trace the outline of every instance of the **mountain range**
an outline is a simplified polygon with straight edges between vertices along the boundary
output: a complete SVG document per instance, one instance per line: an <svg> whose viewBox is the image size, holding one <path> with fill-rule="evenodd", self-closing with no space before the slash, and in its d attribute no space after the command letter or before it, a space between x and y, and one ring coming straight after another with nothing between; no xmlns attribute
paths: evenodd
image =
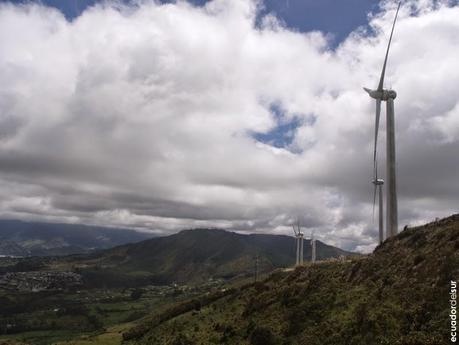
<svg viewBox="0 0 459 345"><path fill-rule="evenodd" d="M72 257L70 261L73 268L82 273L89 285L123 286L130 285L182 283L198 283L211 279L232 279L238 277L250 276L254 274L256 261L259 273L268 272L281 267L290 267L294 265L295 255L295 241L293 237L281 235L255 234L246 235L219 229L195 229L185 230L173 235L145 240L137 243L124 245L85 256ZM316 240L318 259L334 258L351 255L351 253ZM311 248L309 240L305 240L304 253L305 260L311 260Z"/></svg>
<svg viewBox="0 0 459 345"><path fill-rule="evenodd" d="M155 236L150 233L145 233L127 229L113 228L75 224L66 224L35 222L28 222L17 220L0 220L0 256L46 256L65 255L88 252L93 250L109 248L123 244L141 241Z"/></svg>
<svg viewBox="0 0 459 345"><path fill-rule="evenodd" d="M199 229L185 230L168 236L151 238L134 243L123 244L118 246L65 256L56 256L56 253L68 253L74 247L76 252L97 247L102 248L123 241L128 242L145 236L134 231L82 226L64 226L62 231L61 225L35 224L32 228L16 232L11 228L3 228L2 234L12 243L11 247L17 254L23 248L36 255L53 253L54 257L33 257L21 259L16 266L7 269L7 271L71 271L81 274L87 287L134 287L148 285L167 285L172 283L187 284L198 284L213 279L226 280L253 276L256 270L261 274L270 272L277 268L292 267L295 262L295 239L289 236L262 234L241 234L220 229ZM346 256L354 254L316 240L317 260ZM304 259L308 262L311 258L311 247L309 239L304 242ZM72 245L53 246L58 242ZM3 241L3 247L10 242Z"/></svg>

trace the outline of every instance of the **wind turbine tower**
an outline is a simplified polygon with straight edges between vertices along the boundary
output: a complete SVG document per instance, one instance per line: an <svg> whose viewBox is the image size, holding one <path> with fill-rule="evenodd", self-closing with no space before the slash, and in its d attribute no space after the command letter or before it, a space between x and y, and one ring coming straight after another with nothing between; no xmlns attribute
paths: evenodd
<svg viewBox="0 0 459 345"><path fill-rule="evenodd" d="M375 134L374 143L374 153L373 157L374 167L374 181L378 181L377 170L377 144L381 106L382 101L386 102L386 190L386 234L387 238L396 235L398 231L398 211L397 198L396 175L395 142L394 111L394 100L397 95L395 91L384 89L384 80L389 51L394 29L401 3L399 2L393 23L388 45L378 86L376 90L365 88L364 89L370 96L376 100ZM377 185L375 184L375 194Z"/></svg>
<svg viewBox="0 0 459 345"><path fill-rule="evenodd" d="M293 225L292 225L296 240L296 266L302 265L303 263L303 255L304 235L301 231L301 227L299 222L298 220L297 226Z"/></svg>
<svg viewBox="0 0 459 345"><path fill-rule="evenodd" d="M316 241L314 237L314 232L312 232L311 235L311 241L310 239L311 245L311 262L314 263L316 262Z"/></svg>
<svg viewBox="0 0 459 345"><path fill-rule="evenodd" d="M257 254L255 258L255 274L254 279L256 283L258 281L259 269L259 255Z"/></svg>
<svg viewBox="0 0 459 345"><path fill-rule="evenodd" d="M378 216L379 234L379 243L381 244L384 240L384 231L383 226L384 228L383 215L383 192L382 188L384 183L384 179L376 179L372 181L375 187L375 191L374 198L376 198L376 189L378 190L379 202ZM375 199L373 204L374 206L375 204Z"/></svg>

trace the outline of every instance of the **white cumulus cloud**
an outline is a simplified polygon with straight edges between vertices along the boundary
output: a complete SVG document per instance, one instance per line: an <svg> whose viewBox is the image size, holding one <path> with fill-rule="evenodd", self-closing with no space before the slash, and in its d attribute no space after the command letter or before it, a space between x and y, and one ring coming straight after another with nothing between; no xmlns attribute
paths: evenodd
<svg viewBox="0 0 459 345"><path fill-rule="evenodd" d="M240 231L290 233L290 223L300 215L307 232L314 229L319 239L348 249L369 251L377 242L376 224L372 222L372 138L374 122L374 104L361 86L376 87L396 6L391 1L382 2L380 11L369 16L368 28L358 28L335 50L329 47L326 35L319 32L302 33L288 29L271 14L258 19L260 2L245 0L214 0L199 8L184 2L167 4L145 1L130 6L107 2L88 9L70 23L59 11L39 5L0 4L0 216L6 218L39 219L143 228L168 233L191 227L222 227ZM405 2L400 12L387 69L386 86L395 89L400 224L414 224L458 211L459 197L459 121L459 65L459 7L450 3L424 0ZM274 133L277 127L295 118L300 125L289 132L292 142L280 147L257 141L253 133ZM273 110L273 104L283 110L282 116Z"/></svg>

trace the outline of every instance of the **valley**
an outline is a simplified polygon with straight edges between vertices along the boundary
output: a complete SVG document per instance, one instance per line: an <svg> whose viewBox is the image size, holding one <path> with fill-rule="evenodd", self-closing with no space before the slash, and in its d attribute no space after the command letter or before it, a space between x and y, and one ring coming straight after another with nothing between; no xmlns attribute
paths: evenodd
<svg viewBox="0 0 459 345"><path fill-rule="evenodd" d="M217 229L196 229L183 231L167 237L160 237L93 252L64 256L0 257L0 332L2 341L8 343L21 342L27 344L52 344L83 337L85 342L103 337L104 341L108 338L119 344L123 335L117 331L121 328L124 332L134 327L140 319L161 313L198 299L202 302L203 296L217 296L239 286L253 282L256 269L259 280L268 276L273 271L294 265L294 239L288 236L266 235L243 235ZM318 241L318 256L323 259L342 257L353 254ZM310 247L305 250L305 259L310 259ZM258 256L258 267L253 266ZM208 303L215 297L209 297Z"/></svg>

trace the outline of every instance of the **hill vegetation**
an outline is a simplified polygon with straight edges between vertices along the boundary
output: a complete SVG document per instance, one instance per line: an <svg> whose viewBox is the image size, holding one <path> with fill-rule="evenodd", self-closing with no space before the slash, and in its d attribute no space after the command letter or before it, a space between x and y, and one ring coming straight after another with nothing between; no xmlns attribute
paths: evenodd
<svg viewBox="0 0 459 345"><path fill-rule="evenodd" d="M264 274L259 281L253 283L253 266L247 266L250 277L236 274L233 280L208 280L204 283L154 286L149 285L138 288L89 288L82 286L75 290L28 292L0 291L0 344L115 345L154 344L169 345L225 344L230 345L358 345L362 344L429 345L447 344L449 331L449 295L450 281L459 277L459 214L424 226L407 229L377 247L373 254L326 259L294 269L278 268L268 274ZM187 267L191 271L200 264L210 270L195 270L196 274L216 276L214 262L221 266L244 268L229 263L246 254L253 265L253 251L267 262L282 262L282 255L271 252L271 242L282 243L282 238L259 235L239 235L222 231L202 229L187 231L161 239L161 245L154 239L131 245L125 245L97 253L59 258L35 258L19 260L23 268L30 265L44 274L51 268L58 269L78 268L83 275L85 269L114 274L117 262L127 276L130 268L143 269L151 275L156 264L161 264L163 272L173 272L190 260L194 264ZM293 262L294 240L287 237L284 244L289 247ZM165 245L171 250L170 257L160 250ZM156 258L149 261L149 252ZM180 272L182 277L192 277Z"/></svg>
<svg viewBox="0 0 459 345"><path fill-rule="evenodd" d="M258 272L269 272L280 267L289 267L294 264L295 242L293 238L288 236L259 234L245 235L218 229L196 229L186 230L170 236L155 238L137 243L117 247L88 257L82 256L71 260L74 267L81 267L80 271L89 286L98 286L101 282L108 286L117 286L154 284L187 283L201 283L211 279L230 279L253 276L255 268L255 257L258 257ZM317 241L317 253L319 259L334 258L353 254ZM306 239L304 251L305 260L310 260L311 254L311 248Z"/></svg>
<svg viewBox="0 0 459 345"><path fill-rule="evenodd" d="M225 294L248 281L254 281L254 258L258 255L260 279L277 267L294 265L295 243L293 237L266 235L242 235L215 229L189 230L170 236L117 247L93 253L58 257L0 258L0 344L19 341L25 344L46 345L81 337L81 342L76 340L68 344L119 344L122 338L120 331L132 328L132 324L151 312L162 315L162 311L172 310L166 318L191 308L197 308L196 299L204 305L221 297L220 292ZM350 254L339 249L317 242L318 256L323 258ZM310 256L310 248L305 244L306 257Z"/></svg>
<svg viewBox="0 0 459 345"><path fill-rule="evenodd" d="M437 222L405 230L376 248L373 254L342 261L327 261L298 268L292 272L277 271L264 281L218 292L174 305L162 312L153 314L142 322L124 333L124 340L130 344L190 345L199 344L304 345L355 345L367 344L434 345L447 344L449 340L449 292L450 280L459 277L459 214Z"/></svg>

